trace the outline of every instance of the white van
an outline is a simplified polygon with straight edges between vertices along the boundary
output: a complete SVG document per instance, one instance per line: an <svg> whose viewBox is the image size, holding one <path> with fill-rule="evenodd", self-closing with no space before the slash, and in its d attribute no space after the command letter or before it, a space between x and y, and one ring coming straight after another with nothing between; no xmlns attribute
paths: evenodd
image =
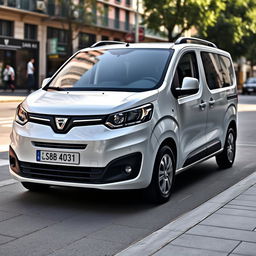
<svg viewBox="0 0 256 256"><path fill-rule="evenodd" d="M148 43L132 44L117 42L100 42L75 54L49 79L44 80L42 88L28 96L18 107L11 135L10 154L10 173L22 183L24 187L32 191L45 189L51 186L65 186L91 188L109 190L144 189L152 200L162 203L169 199L173 186L175 174L215 155L220 168L230 168L234 161L236 149L237 125L237 91L235 74L230 54L217 48L213 43L195 38L180 38L174 43Z"/></svg>

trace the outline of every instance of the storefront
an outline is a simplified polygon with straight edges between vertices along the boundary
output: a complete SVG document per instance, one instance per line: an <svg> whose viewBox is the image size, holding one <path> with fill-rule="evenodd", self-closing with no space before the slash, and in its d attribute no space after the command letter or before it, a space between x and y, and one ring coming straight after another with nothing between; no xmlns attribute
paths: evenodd
<svg viewBox="0 0 256 256"><path fill-rule="evenodd" d="M36 82L35 85L35 89L38 88L38 76L39 72L38 68L39 48L39 41L22 40L6 37L0 37L0 88L3 88L3 70L7 64L11 65L15 71L15 81L17 89L26 89L27 87L26 82L27 64L30 59L33 58L35 59L35 78Z"/></svg>

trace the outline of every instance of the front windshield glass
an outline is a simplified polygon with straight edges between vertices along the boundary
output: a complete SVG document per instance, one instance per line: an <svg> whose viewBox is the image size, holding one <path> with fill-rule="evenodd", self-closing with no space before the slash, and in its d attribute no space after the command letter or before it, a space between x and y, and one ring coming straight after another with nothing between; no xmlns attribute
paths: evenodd
<svg viewBox="0 0 256 256"><path fill-rule="evenodd" d="M112 50L95 50L84 52L80 52L71 59L53 79L46 87L56 87L65 90L105 90L128 91L143 91L155 88L161 83L171 56L174 50L166 49L114 49Z"/></svg>

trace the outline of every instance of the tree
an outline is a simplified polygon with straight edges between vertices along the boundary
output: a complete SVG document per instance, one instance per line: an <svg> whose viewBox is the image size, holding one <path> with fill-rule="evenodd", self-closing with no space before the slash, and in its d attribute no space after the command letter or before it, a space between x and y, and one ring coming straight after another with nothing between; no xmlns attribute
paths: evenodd
<svg viewBox="0 0 256 256"><path fill-rule="evenodd" d="M86 25L91 24L95 21L96 11L96 0L82 0L78 1L70 0L58 0L57 3L58 8L57 15L53 18L60 21L62 25L63 29L67 29L67 37L68 45L67 52L68 56L73 55L73 41L78 37L79 33L79 29Z"/></svg>
<svg viewBox="0 0 256 256"><path fill-rule="evenodd" d="M169 41L173 41L182 35L187 31L193 27L200 28L204 34L206 28L211 25L214 25L218 16L219 12L225 8L225 1L221 0L157 0L144 0L145 13L144 22L147 26L155 32L161 32L160 29L163 28L167 31L167 34ZM179 31L180 32L176 33L174 32L178 25Z"/></svg>
<svg viewBox="0 0 256 256"><path fill-rule="evenodd" d="M221 10L214 25L208 25L205 30L198 30L200 36L205 38L216 43L219 48L226 50L231 53L231 54L235 60L241 56L248 56L251 60L255 57L250 54L255 53L255 42L256 22L255 18L256 14L256 0L230 0L226 2L225 9ZM252 62L255 63L255 60Z"/></svg>

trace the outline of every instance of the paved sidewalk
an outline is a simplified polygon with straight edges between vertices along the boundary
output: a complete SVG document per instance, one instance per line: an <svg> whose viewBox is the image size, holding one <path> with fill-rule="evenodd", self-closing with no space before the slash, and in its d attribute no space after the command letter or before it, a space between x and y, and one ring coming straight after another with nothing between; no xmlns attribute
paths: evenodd
<svg viewBox="0 0 256 256"><path fill-rule="evenodd" d="M16 90L13 92L12 93L9 89L8 91L0 90L0 103L5 102L19 102L23 101L28 94L29 93L25 90Z"/></svg>
<svg viewBox="0 0 256 256"><path fill-rule="evenodd" d="M254 173L230 188L188 213L175 220L161 229L117 254L119 256L149 255L160 256L228 256L243 255L252 256L256 256L256 171Z"/></svg>

